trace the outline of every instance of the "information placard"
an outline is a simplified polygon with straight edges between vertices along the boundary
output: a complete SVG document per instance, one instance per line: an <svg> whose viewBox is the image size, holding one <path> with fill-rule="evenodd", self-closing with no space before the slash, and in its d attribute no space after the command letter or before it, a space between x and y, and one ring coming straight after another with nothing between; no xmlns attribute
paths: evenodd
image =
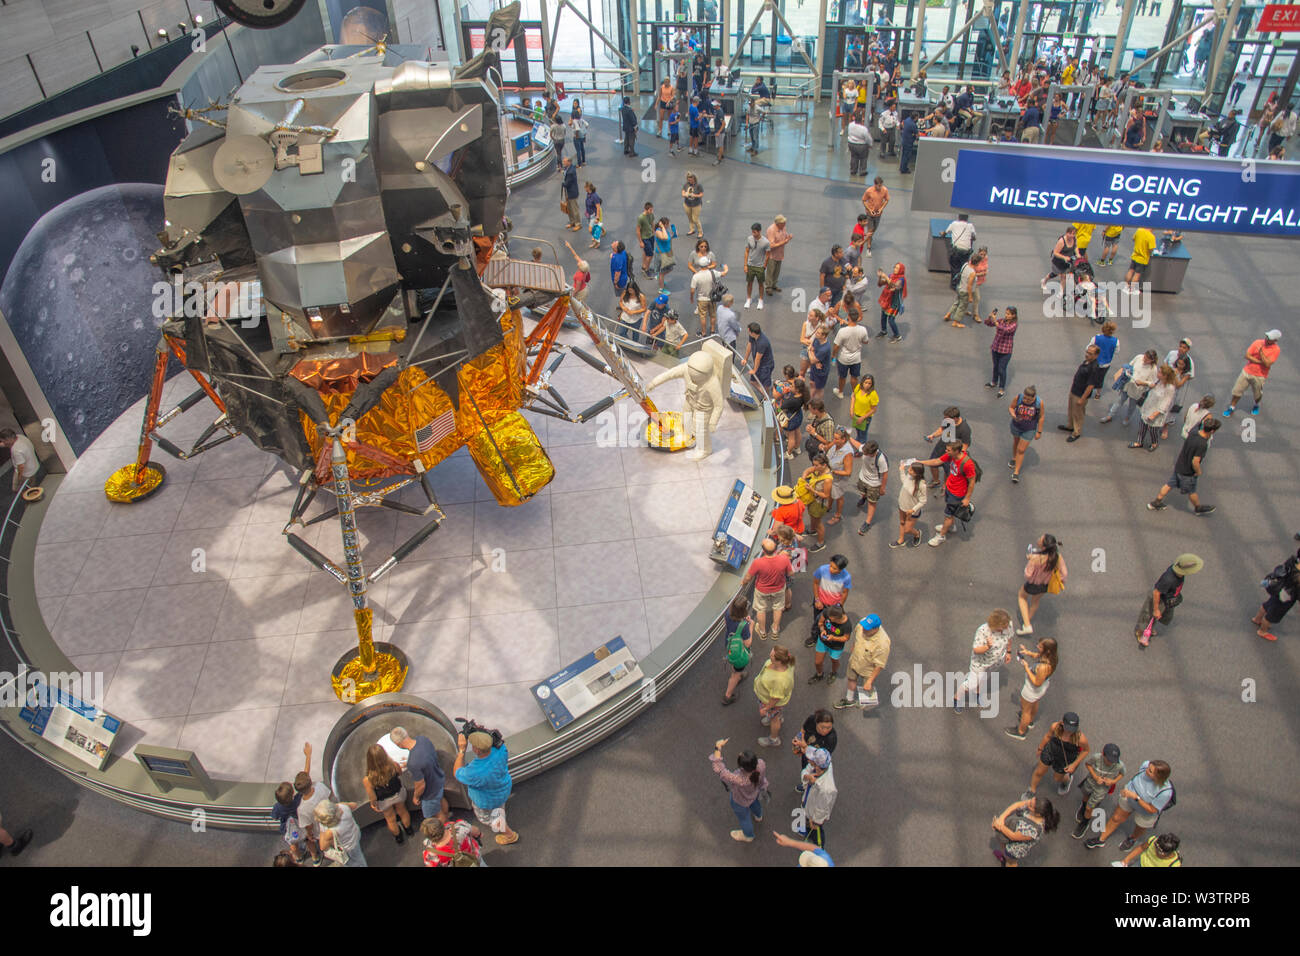
<svg viewBox="0 0 1300 956"><path fill-rule="evenodd" d="M713 536L713 546L710 553L711 559L738 570L748 558L760 528L766 527L767 499L742 480L737 479L728 497Z"/></svg>
<svg viewBox="0 0 1300 956"><path fill-rule="evenodd" d="M565 668L530 688L535 699L553 727L557 731L616 695L640 684L643 675L636 660L621 637L617 636Z"/></svg>
<svg viewBox="0 0 1300 956"><path fill-rule="evenodd" d="M34 682L27 696L28 705L20 710L20 716L34 733L97 769L102 769L110 754L112 745L122 725L120 720L79 699L61 688L51 688L43 682Z"/></svg>

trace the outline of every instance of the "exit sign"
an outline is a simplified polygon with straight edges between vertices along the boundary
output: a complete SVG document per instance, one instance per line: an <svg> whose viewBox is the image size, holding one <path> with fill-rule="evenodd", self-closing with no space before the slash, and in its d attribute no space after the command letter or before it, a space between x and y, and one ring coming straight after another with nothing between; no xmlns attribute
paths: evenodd
<svg viewBox="0 0 1300 956"><path fill-rule="evenodd" d="M1291 32L1300 31L1300 5L1267 4L1263 9L1257 28L1257 32Z"/></svg>

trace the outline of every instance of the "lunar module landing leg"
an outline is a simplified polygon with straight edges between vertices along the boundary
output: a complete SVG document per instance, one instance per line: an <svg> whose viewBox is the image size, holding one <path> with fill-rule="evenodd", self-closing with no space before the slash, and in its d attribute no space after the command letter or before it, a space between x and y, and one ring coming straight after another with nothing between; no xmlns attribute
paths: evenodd
<svg viewBox="0 0 1300 956"><path fill-rule="evenodd" d="M149 459L155 441L165 451L179 459L188 459L239 435L239 431L229 423L223 401L200 372L187 368L200 387L175 407L160 416L159 411L169 358L173 353L184 366L186 356L180 342L165 334L160 338L155 355L155 364L141 429L136 462L116 470L105 482L105 494L113 502L130 503L146 499L162 486L166 473L163 466ZM157 434L158 429L205 398L210 398L221 414L199 437L188 452L184 452L171 442ZM212 438L219 430L225 433L219 438Z"/></svg>

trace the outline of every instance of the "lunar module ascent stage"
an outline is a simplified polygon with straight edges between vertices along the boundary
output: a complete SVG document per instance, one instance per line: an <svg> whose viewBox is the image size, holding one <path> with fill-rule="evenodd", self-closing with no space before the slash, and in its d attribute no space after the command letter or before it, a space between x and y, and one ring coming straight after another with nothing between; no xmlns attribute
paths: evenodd
<svg viewBox="0 0 1300 956"><path fill-rule="evenodd" d="M500 505L517 506L551 481L555 469L521 409L579 423L629 395L658 423L662 421L637 373L585 305L572 300L560 267L508 258L500 103L474 60L458 71L414 61L397 62L383 48L339 61L317 54L295 64L260 67L227 103L183 112L195 125L170 159L161 247L151 259L170 277L214 291L194 313L171 317L162 326L136 460L110 476L105 493L116 503L138 501L160 489L166 469L149 458L155 445L178 459L190 459L243 434L300 474L297 495L284 529L288 545L349 588L359 646L336 663L331 678L339 699L352 702L402 688L408 664L397 646L374 642L366 589L421 545L444 521L428 472L464 445ZM427 517L427 523L367 574L361 559L355 509L376 506ZM549 377L569 351L616 380L616 391L592 407L574 414ZM207 399L219 413L187 451L160 432L168 422ZM295 531L331 519L338 521L345 560L337 565ZM159 409L168 363L173 355L195 380L198 389L170 410ZM236 316L235 292L245 283L259 283L265 316ZM518 297L526 292L533 301L555 298L541 322L525 337ZM572 310L594 352L557 343L562 321ZM399 500L395 493L413 483L423 490L424 508ZM321 491L329 508L309 519L305 512Z"/></svg>

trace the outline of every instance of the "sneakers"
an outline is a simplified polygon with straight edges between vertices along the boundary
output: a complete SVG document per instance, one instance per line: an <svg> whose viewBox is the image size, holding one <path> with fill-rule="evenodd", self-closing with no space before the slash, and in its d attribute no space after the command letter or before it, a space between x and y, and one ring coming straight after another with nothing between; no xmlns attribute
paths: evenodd
<svg viewBox="0 0 1300 956"><path fill-rule="evenodd" d="M864 535L871 529L872 525L870 522L864 522L860 528L858 532L859 536Z"/></svg>
<svg viewBox="0 0 1300 956"><path fill-rule="evenodd" d="M898 336L894 336L889 339L889 342L893 345L902 341L902 335Z"/></svg>
<svg viewBox="0 0 1300 956"><path fill-rule="evenodd" d="M836 387L831 390L835 396L839 398L844 398L841 388Z"/></svg>
<svg viewBox="0 0 1300 956"><path fill-rule="evenodd" d="M1073 777L1068 775L1065 781L1058 783L1057 792L1059 796L1065 796L1071 789L1073 782Z"/></svg>
<svg viewBox="0 0 1300 956"><path fill-rule="evenodd" d="M1019 726L1013 726L1004 729L1004 732L1007 736L1017 740L1024 740L1026 736L1025 732L1020 731Z"/></svg>
<svg viewBox="0 0 1300 956"><path fill-rule="evenodd" d="M1076 824L1072 832L1072 837L1077 840L1082 839L1086 834L1089 828L1089 820L1085 819L1081 821L1076 821Z"/></svg>
<svg viewBox="0 0 1300 956"><path fill-rule="evenodd" d="M1017 472L1012 472L1011 479L1013 483L1020 483L1020 474Z"/></svg>
<svg viewBox="0 0 1300 956"><path fill-rule="evenodd" d="M751 843L754 841L754 837L746 836L741 829L740 829L730 831L730 835L733 840L744 843Z"/></svg>
<svg viewBox="0 0 1300 956"><path fill-rule="evenodd" d="M771 721L770 715L764 715L760 717L760 724L764 726L769 726Z"/></svg>
<svg viewBox="0 0 1300 956"><path fill-rule="evenodd" d="M1203 505L1195 507L1194 512L1195 516L1205 516L1211 514L1216 510L1216 506L1212 505Z"/></svg>
<svg viewBox="0 0 1300 956"><path fill-rule="evenodd" d="M746 298L743 308L747 309L751 308L752 303L752 299Z"/></svg>
<svg viewBox="0 0 1300 956"><path fill-rule="evenodd" d="M992 382L984 383L984 387L988 389L995 389L996 385Z"/></svg>
<svg viewBox="0 0 1300 956"><path fill-rule="evenodd" d="M808 547L809 553L816 553L825 550L826 545L820 542Z"/></svg>
<svg viewBox="0 0 1300 956"><path fill-rule="evenodd" d="M1222 414L1224 418L1231 418L1235 411L1235 406L1230 405Z"/></svg>
<svg viewBox="0 0 1300 956"><path fill-rule="evenodd" d="M767 736L758 738L758 744L763 747L775 748L781 746L781 739L778 737Z"/></svg>
<svg viewBox="0 0 1300 956"><path fill-rule="evenodd" d="M1160 511L1165 509L1169 506L1162 500L1157 498L1147 504L1148 510L1155 511Z"/></svg>
<svg viewBox="0 0 1300 956"><path fill-rule="evenodd" d="M870 248L866 248L865 251L867 258L872 258L873 256L872 251Z"/></svg>
<svg viewBox="0 0 1300 956"><path fill-rule="evenodd" d="M841 698L843 699L836 700L833 705L835 709L845 709L856 706L857 702L855 698Z"/></svg>
<svg viewBox="0 0 1300 956"><path fill-rule="evenodd" d="M1031 624L1027 624L1016 628L1015 633L1019 636L1025 636L1033 633L1033 628Z"/></svg>
<svg viewBox="0 0 1300 956"><path fill-rule="evenodd" d="M816 643L817 639L816 636L810 636L809 638L805 639L804 644L805 647L813 647Z"/></svg>
<svg viewBox="0 0 1300 956"><path fill-rule="evenodd" d="M1252 407L1251 413L1253 415L1258 415L1260 411L1260 405L1257 404Z"/></svg>
<svg viewBox="0 0 1300 956"><path fill-rule="evenodd" d="M946 536L942 534L937 533L931 537L927 543L932 547L938 547L946 541Z"/></svg>
<svg viewBox="0 0 1300 956"><path fill-rule="evenodd" d="M888 545L890 549L897 549L902 548L906 546L906 541L898 541L894 540L890 541Z"/></svg>
<svg viewBox="0 0 1300 956"><path fill-rule="evenodd" d="M757 310L764 310L764 300L761 298L759 298L756 305Z"/></svg>
<svg viewBox="0 0 1300 956"><path fill-rule="evenodd" d="M964 706L959 702L954 702L953 707L954 713L959 715L964 713Z"/></svg>
<svg viewBox="0 0 1300 956"><path fill-rule="evenodd" d="M824 675L821 673L814 673L807 681L808 684L815 684L821 682L825 679Z"/></svg>
<svg viewBox="0 0 1300 956"><path fill-rule="evenodd" d="M1106 841L1098 835L1086 840L1084 843L1085 848L1090 849L1097 849L1105 847Z"/></svg>
<svg viewBox="0 0 1300 956"><path fill-rule="evenodd" d="M878 338L885 337L888 333L885 331L881 331L877 333L876 337Z"/></svg>
<svg viewBox="0 0 1300 956"><path fill-rule="evenodd" d="M405 841L405 837L400 828L399 830L394 836L395 843L398 845L402 845Z"/></svg>
<svg viewBox="0 0 1300 956"><path fill-rule="evenodd" d="M1118 849L1123 852L1125 852L1132 849L1136 842L1134 838L1130 836L1123 841L1119 845Z"/></svg>

